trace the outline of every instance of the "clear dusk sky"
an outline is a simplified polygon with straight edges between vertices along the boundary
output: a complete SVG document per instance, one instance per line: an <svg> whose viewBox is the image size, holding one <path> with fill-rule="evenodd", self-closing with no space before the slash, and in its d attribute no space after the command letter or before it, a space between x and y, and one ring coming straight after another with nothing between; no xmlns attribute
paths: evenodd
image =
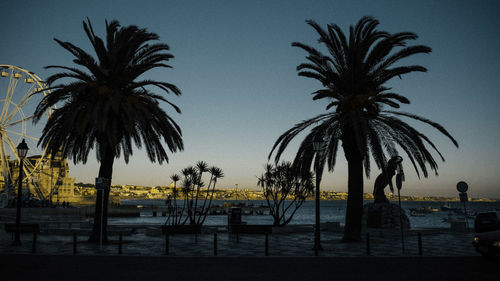
<svg viewBox="0 0 500 281"><path fill-rule="evenodd" d="M375 16L380 22L379 28L391 32L412 31L420 36L414 43L428 45L433 49L432 54L415 56L403 62L407 64L420 64L428 68L428 73L413 73L390 83L395 91L409 98L412 103L400 109L424 116L443 125L459 142L460 148L456 149L451 142L431 128L420 124L414 124L435 142L447 161L440 163L439 176L418 179L408 159L404 158L406 178L402 191L403 195L434 195L457 196L456 183L462 179L469 184L469 194L474 197L500 198L500 172L498 162L500 158L500 31L500 1L336 1L93 1L0 1L0 63L20 66L45 78L54 72L42 68L47 65L72 65L71 56L53 41L54 37L92 51L82 27L82 21L89 17L97 34L105 36L104 20L118 19L122 25L134 24L159 34L161 42L168 43L175 58L169 63L174 67L151 72L149 78L175 83L184 95L168 98L182 109L182 115L177 114L165 105L165 109L182 126L185 151L170 156L170 164L150 163L144 151L136 150L127 166L122 158L115 162L113 184L168 185L170 175L201 159L224 170L225 178L220 181L219 187L256 188L256 176L261 174L269 152L277 137L296 123L324 112L327 101L312 101L310 93L320 88L319 82L297 76L295 67L305 60L305 52L290 45L295 41L317 46L317 34L304 21L311 18L324 26L328 23L336 23L346 31L349 25L354 24L364 15ZM334 173L325 172L321 185L324 190L347 191L347 169L343 154L339 152L338 162ZM70 164L70 174L78 182L93 182L99 168L94 157L86 165ZM373 192L373 182L380 171L373 168L371 178L365 181L365 192ZM301 138L289 147L283 158L291 160ZM43 126L37 126L32 132L39 135Z"/></svg>

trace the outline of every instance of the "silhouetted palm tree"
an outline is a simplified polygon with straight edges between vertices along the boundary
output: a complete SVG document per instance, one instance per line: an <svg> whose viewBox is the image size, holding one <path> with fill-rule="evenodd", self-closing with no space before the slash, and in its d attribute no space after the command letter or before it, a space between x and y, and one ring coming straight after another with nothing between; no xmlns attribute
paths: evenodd
<svg viewBox="0 0 500 281"><path fill-rule="evenodd" d="M384 105L396 108L400 107L399 103L410 104L409 100L405 97L393 92L385 85L390 79L415 71L426 72L426 68L418 65L401 66L400 60L415 54L432 52L430 48L422 45L406 46L406 42L417 38L416 33L404 32L392 34L375 29L379 22L372 17L362 17L355 26L350 27L348 38L336 24L328 24L326 31L313 21L306 21L320 34L319 43L324 45L328 51L327 56L311 46L296 42L291 44L308 52L307 61L297 67L298 75L315 79L322 83L323 88L313 93L313 100L328 99L327 110L331 108L336 109L295 125L277 139L269 156L277 149L275 157L276 163L291 140L306 128L312 127L311 131L306 135L297 152L294 163L305 170L309 170L315 158L315 167L322 167L326 161L330 172L334 169L338 146L340 140L348 165L348 195L344 241L360 240L363 205L363 166L368 177L370 170L370 153L379 169L384 169L387 158L398 154L397 146L403 150L412 163L420 178L419 167L426 178L428 174L427 165L437 173L438 165L428 150L427 145L431 147L444 159L430 139L397 117L407 117L431 125L449 138L458 147L457 141L440 125L424 118L408 113L383 109ZM311 141L317 135L324 138L325 144L323 153L315 152Z"/></svg>
<svg viewBox="0 0 500 281"><path fill-rule="evenodd" d="M96 59L86 52L73 44L53 39L76 58L72 61L80 67L48 66L47 67L63 70L47 78L52 93L42 99L35 112L35 122L39 121L43 113L55 104L60 106L51 116L44 128L39 145L48 145L49 152L54 156L59 151L76 163L86 163L90 150L95 148L100 167L98 176L111 180L113 163L122 153L126 163L133 152L132 147L133 142L138 148L144 146L150 161L168 162L168 157L163 145L164 141L172 153L183 149L180 127L175 122L160 106L159 101L168 102L179 114L181 109L152 91L155 87L167 93L182 94L174 84L146 79L142 80L138 78L149 70L161 67L171 67L164 63L174 57L168 51L168 45L160 43L150 43L159 39L158 35L132 25L121 27L118 21L106 22L106 37L104 41L94 33L89 19L82 25L97 55ZM101 192L98 192L93 232L89 240L98 241L101 222ZM104 192L103 227L104 238L106 239L107 211L109 189ZM55 85L61 78L63 83Z"/></svg>

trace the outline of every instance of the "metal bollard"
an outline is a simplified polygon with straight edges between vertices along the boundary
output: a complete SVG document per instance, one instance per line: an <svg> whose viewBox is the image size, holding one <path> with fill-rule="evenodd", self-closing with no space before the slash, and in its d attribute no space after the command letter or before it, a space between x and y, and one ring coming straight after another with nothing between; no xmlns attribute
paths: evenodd
<svg viewBox="0 0 500 281"><path fill-rule="evenodd" d="M214 256L217 256L218 255L217 248L217 233L214 233Z"/></svg>
<svg viewBox="0 0 500 281"><path fill-rule="evenodd" d="M73 254L77 254L77 235L75 232L73 235Z"/></svg>
<svg viewBox="0 0 500 281"><path fill-rule="evenodd" d="M168 255L169 255L169 235L167 232L165 235L165 254Z"/></svg>
<svg viewBox="0 0 500 281"><path fill-rule="evenodd" d="M366 253L369 257L371 255L370 242L370 236L368 232L366 234Z"/></svg>
<svg viewBox="0 0 500 281"><path fill-rule="evenodd" d="M119 236L118 254L121 255L122 253L122 244L123 240L122 237L122 233L120 233Z"/></svg>
<svg viewBox="0 0 500 281"><path fill-rule="evenodd" d="M419 256L423 256L422 241L421 233L419 231L418 234L418 246Z"/></svg>
<svg viewBox="0 0 500 281"><path fill-rule="evenodd" d="M37 233L35 232L34 231L33 236L32 249L32 253L36 253L36 249Z"/></svg>
<svg viewBox="0 0 500 281"><path fill-rule="evenodd" d="M265 256L269 256L269 236L267 232L265 235Z"/></svg>
<svg viewBox="0 0 500 281"><path fill-rule="evenodd" d="M319 247L316 246L316 243L314 243L315 245L313 247L314 252L314 256L318 256L319 254Z"/></svg>

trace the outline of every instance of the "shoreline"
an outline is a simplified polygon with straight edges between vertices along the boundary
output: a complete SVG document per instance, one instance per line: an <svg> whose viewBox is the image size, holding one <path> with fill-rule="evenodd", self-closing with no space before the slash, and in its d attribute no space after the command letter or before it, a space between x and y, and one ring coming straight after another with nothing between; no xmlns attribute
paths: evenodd
<svg viewBox="0 0 500 281"><path fill-rule="evenodd" d="M410 199L401 197L401 202L429 202L452 203L461 203L459 198L447 199L442 198L430 199L432 200L424 199ZM469 198L469 201L466 203L500 203L500 199L473 198ZM120 201L148 200L167 200L170 198L164 197L155 198L141 197L136 197L132 198L128 197L123 197L125 198L120 198ZM214 197L213 201L247 201L251 202L256 201L266 201L266 199L253 199L229 198L215 199ZM323 198L319 201L347 201L347 199L323 199ZM395 198L390 199L388 198L391 203L397 203L399 199ZM373 201L373 198L364 198L363 202ZM304 201L315 201L315 198L308 198ZM291 200L290 198L286 201Z"/></svg>

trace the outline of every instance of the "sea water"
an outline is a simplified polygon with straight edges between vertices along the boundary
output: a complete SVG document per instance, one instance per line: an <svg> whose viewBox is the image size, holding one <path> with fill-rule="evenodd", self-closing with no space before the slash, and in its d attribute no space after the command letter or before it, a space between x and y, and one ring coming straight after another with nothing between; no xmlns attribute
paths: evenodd
<svg viewBox="0 0 500 281"><path fill-rule="evenodd" d="M404 201L400 204L405 211L409 218L412 229L433 228L449 228L451 225L443 220L451 216L457 220L461 217L453 211L443 211L440 209L445 203L455 208L464 208L464 204L457 202L417 201L406 202ZM330 201L322 200L320 203L320 218L321 222L339 222L343 226L345 221L346 201ZM159 216L153 217L151 212L142 212L140 217L116 218L109 218L109 224L164 224L168 217ZM314 224L315 218L315 200L305 201L295 214L290 224ZM472 210L478 213L490 211L500 210L500 202L466 202L467 211ZM146 207L153 205L162 208L166 208L166 204L165 200L156 199L144 200L122 200L122 204L127 205L142 205ZM242 215L242 221L251 224L272 224L273 218L269 215ZM262 200L245 201L243 200L213 200L212 206L226 203L251 205L256 206L267 206L266 201ZM211 215L206 218L205 225L227 225L227 215ZM428 213L423 216L415 217L410 215L410 208L425 208L430 207L439 211ZM469 226L473 226L473 218L468 219ZM364 204L369 203L372 201L365 201ZM399 204L395 200L394 204Z"/></svg>

